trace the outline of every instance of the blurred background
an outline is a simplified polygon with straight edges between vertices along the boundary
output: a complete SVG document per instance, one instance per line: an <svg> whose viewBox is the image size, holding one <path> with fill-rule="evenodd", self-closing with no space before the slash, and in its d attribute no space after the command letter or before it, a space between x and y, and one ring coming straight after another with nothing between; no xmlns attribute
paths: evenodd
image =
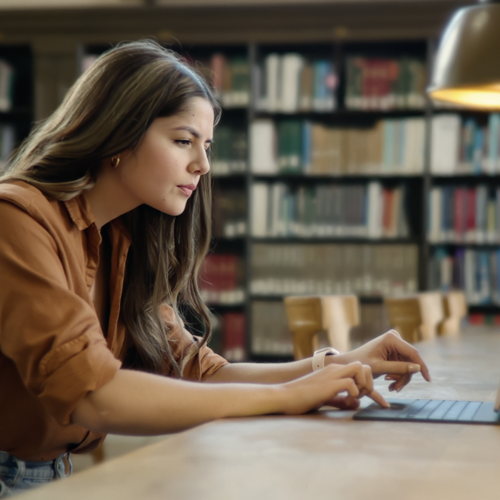
<svg viewBox="0 0 500 500"><path fill-rule="evenodd" d="M120 41L152 38L175 50L212 82L224 107L223 119L216 130L212 170L215 191L213 252L207 258L199 285L214 315L213 348L232 360L290 360L294 352L282 298L288 295L354 294L359 298L360 320L351 333L353 346L387 329L390 324L382 298L406 295L428 290L464 290L471 322L497 324L500 318L499 227L498 137L500 120L497 114L434 105L426 96L430 68L444 25L465 1L285 0L0 0L0 160L3 169L12 150L27 136L33 124L47 117L59 104L74 81L103 52ZM190 328L197 332L196 318L191 319Z"/></svg>

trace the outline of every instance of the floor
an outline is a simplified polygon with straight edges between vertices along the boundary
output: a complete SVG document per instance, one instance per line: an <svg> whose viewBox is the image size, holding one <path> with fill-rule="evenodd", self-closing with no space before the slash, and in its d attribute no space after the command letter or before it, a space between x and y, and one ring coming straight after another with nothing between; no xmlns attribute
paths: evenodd
<svg viewBox="0 0 500 500"><path fill-rule="evenodd" d="M165 436L145 437L136 437L109 435L104 442L104 454L105 460L108 460L130 452L134 450L165 439ZM72 454L73 472L76 473L89 468L94 465L91 453L80 455L76 454Z"/></svg>

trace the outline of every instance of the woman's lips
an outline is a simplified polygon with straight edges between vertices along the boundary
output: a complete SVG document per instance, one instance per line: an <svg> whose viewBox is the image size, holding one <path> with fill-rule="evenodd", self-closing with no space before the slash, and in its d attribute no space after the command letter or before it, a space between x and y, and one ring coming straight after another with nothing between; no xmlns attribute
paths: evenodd
<svg viewBox="0 0 500 500"><path fill-rule="evenodd" d="M194 184L188 184L190 185L186 185L176 186L187 196L191 196L193 191L196 189L196 185Z"/></svg>

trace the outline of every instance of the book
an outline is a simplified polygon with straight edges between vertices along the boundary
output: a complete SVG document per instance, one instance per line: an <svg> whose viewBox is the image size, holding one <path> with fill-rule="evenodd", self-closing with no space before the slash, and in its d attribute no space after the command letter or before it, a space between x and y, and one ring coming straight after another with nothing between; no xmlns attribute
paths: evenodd
<svg viewBox="0 0 500 500"><path fill-rule="evenodd" d="M252 122L250 126L249 140L250 146L250 168L253 173L264 174L274 174L278 172L277 149L277 134L274 121L270 119L257 119Z"/></svg>

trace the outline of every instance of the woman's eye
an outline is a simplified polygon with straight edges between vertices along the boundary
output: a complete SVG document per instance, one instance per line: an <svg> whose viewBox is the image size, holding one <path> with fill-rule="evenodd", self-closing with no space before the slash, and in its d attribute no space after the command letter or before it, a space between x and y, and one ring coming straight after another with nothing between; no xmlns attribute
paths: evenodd
<svg viewBox="0 0 500 500"><path fill-rule="evenodd" d="M191 140L176 140L177 143L182 145L187 146L191 144Z"/></svg>

